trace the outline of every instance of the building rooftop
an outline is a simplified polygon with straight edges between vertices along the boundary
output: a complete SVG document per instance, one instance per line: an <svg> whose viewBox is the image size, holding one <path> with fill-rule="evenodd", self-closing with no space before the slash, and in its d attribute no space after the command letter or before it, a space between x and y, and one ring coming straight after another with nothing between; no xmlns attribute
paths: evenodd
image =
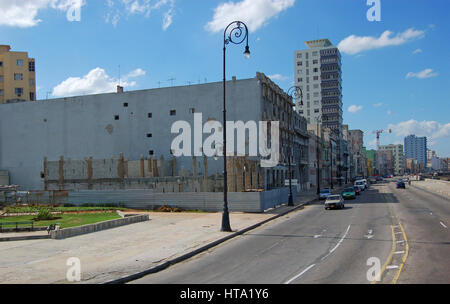
<svg viewBox="0 0 450 304"><path fill-rule="evenodd" d="M310 48L314 48L327 47L332 46L332 43L328 40L330 39L318 39L320 40L316 40L306 41L305 44Z"/></svg>

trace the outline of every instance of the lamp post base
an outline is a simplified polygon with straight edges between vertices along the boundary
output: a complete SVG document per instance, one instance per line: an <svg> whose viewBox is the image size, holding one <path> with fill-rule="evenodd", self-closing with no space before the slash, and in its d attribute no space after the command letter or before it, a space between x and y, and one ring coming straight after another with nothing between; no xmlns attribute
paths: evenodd
<svg viewBox="0 0 450 304"><path fill-rule="evenodd" d="M232 232L232 230L230 224L229 215L228 211L224 211L222 217L222 226L220 231L225 232Z"/></svg>
<svg viewBox="0 0 450 304"><path fill-rule="evenodd" d="M294 206L293 199L292 193L291 195L290 193L288 200L288 206Z"/></svg>

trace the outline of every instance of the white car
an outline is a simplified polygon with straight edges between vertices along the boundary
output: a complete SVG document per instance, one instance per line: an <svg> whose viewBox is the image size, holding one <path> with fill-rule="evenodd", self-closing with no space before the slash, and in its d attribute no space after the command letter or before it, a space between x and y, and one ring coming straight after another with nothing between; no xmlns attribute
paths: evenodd
<svg viewBox="0 0 450 304"><path fill-rule="evenodd" d="M332 196L332 193L330 189L322 189L320 192L320 198L321 200L323 199L327 199L331 194Z"/></svg>
<svg viewBox="0 0 450 304"><path fill-rule="evenodd" d="M331 209L339 208L340 209L344 209L345 207L344 200L342 196L340 195L329 195L325 202L325 206L324 206L326 210Z"/></svg>
<svg viewBox="0 0 450 304"><path fill-rule="evenodd" d="M356 180L354 186L355 186L359 187L361 191L364 191L366 188L366 182L365 184L364 180Z"/></svg>

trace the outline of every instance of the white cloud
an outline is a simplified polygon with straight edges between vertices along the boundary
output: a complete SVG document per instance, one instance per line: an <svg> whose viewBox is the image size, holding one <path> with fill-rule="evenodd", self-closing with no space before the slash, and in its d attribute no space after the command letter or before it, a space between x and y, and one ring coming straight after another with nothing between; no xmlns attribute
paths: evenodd
<svg viewBox="0 0 450 304"><path fill-rule="evenodd" d="M374 107L379 107L383 106L383 102L382 104L381 102L379 103L374 104Z"/></svg>
<svg viewBox="0 0 450 304"><path fill-rule="evenodd" d="M424 79L438 76L438 73L433 72L433 69L426 69L424 70L416 73L410 72L406 75L406 78L413 78Z"/></svg>
<svg viewBox="0 0 450 304"><path fill-rule="evenodd" d="M417 136L425 136L430 137L431 140L435 140L441 138L450 138L450 123L442 124L435 121L424 121L420 122L415 120L408 120L410 121L401 122L397 124L390 124L388 129L392 129L394 133L398 136L407 136L413 134Z"/></svg>
<svg viewBox="0 0 450 304"><path fill-rule="evenodd" d="M276 16L283 11L291 7L295 4L295 0L243 0L239 2L230 1L219 4L214 10L214 14L213 19L204 27L209 31L214 33L223 31L228 24L234 21L239 20L245 23L248 27L250 31L254 32L264 25L268 20Z"/></svg>
<svg viewBox="0 0 450 304"><path fill-rule="evenodd" d="M104 69L97 67L82 77L71 77L62 82L53 89L52 95L55 97L63 97L83 95L107 93L115 92L118 84L118 80L111 77L106 73ZM132 87L136 85L136 81L130 81L130 79L145 75L145 71L141 69L136 69L126 75L121 83L121 86L126 87Z"/></svg>
<svg viewBox="0 0 450 304"><path fill-rule="evenodd" d="M425 32L420 30L415 30L411 28L394 36L392 36L394 33L388 30L381 34L380 37L362 36L351 35L343 40L338 44L338 48L344 53L354 55L364 51L381 48L389 46L396 46L401 45L410 41L424 37Z"/></svg>
<svg viewBox="0 0 450 304"><path fill-rule="evenodd" d="M423 50L419 48L420 49L415 49L417 50L413 51L413 54L416 54L424 52L423 51Z"/></svg>
<svg viewBox="0 0 450 304"><path fill-rule="evenodd" d="M107 4L109 8L109 12L107 14L105 18L105 23L112 23L114 27L116 27L120 19L124 16L128 17L132 15L140 14L145 16L145 18L149 18L152 12L164 8L162 7L168 6L167 11L163 14L162 27L164 31L168 29L172 24L174 15L175 0L160 0L156 1L150 0L107 0Z"/></svg>
<svg viewBox="0 0 450 304"><path fill-rule="evenodd" d="M363 108L363 106L361 106L353 105L349 107L348 110L349 112L354 114L362 110Z"/></svg>
<svg viewBox="0 0 450 304"><path fill-rule="evenodd" d="M387 113L388 116L392 115L392 111L390 110L388 110Z"/></svg>
<svg viewBox="0 0 450 304"><path fill-rule="evenodd" d="M26 28L38 25L42 20L37 17L40 10L43 10L49 8L66 11L72 7L81 7L87 3L83 0L8 0L0 0L0 26L6 26Z"/></svg>
<svg viewBox="0 0 450 304"><path fill-rule="evenodd" d="M274 75L269 75L268 77L273 80L277 80L281 81L288 80L289 78L288 76L284 76L280 74L272 74Z"/></svg>

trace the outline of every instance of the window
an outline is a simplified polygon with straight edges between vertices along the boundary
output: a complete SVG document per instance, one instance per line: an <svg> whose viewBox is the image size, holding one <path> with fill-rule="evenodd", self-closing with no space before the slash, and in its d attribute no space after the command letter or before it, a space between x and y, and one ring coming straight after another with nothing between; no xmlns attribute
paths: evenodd
<svg viewBox="0 0 450 304"><path fill-rule="evenodd" d="M314 97L319 97L319 93L317 92L315 92L314 95Z"/></svg>
<svg viewBox="0 0 450 304"><path fill-rule="evenodd" d="M0 90L0 96L3 96L4 94L4 92L1 88Z"/></svg>
<svg viewBox="0 0 450 304"><path fill-rule="evenodd" d="M303 78L298 78L298 82L302 82L303 80Z"/></svg>
<svg viewBox="0 0 450 304"><path fill-rule="evenodd" d="M319 80L319 76L314 76L314 80Z"/></svg>
<svg viewBox="0 0 450 304"><path fill-rule="evenodd" d="M114 118L116 121L119 120L120 116L119 118L119 115L115 115Z"/></svg>
<svg viewBox="0 0 450 304"><path fill-rule="evenodd" d="M302 70L299 70L297 71L298 75L302 75Z"/></svg>
<svg viewBox="0 0 450 304"><path fill-rule="evenodd" d="M314 89L318 89L319 87L319 85L318 84L314 84Z"/></svg>
<svg viewBox="0 0 450 304"><path fill-rule="evenodd" d="M3 77L4 76L0 75L0 82L3 82Z"/></svg>
<svg viewBox="0 0 450 304"><path fill-rule="evenodd" d="M195 112L195 108L190 108L189 111L190 114L194 114Z"/></svg>
<svg viewBox="0 0 450 304"><path fill-rule="evenodd" d="M35 70L35 62L33 61L29 61L29 70L30 72L34 72Z"/></svg>
<svg viewBox="0 0 450 304"><path fill-rule="evenodd" d="M314 68L314 72L317 73L318 72L318 68Z"/></svg>
<svg viewBox="0 0 450 304"><path fill-rule="evenodd" d="M0 62L0 67L4 66L3 65L3 62L1 60Z"/></svg>
<svg viewBox="0 0 450 304"><path fill-rule="evenodd" d="M23 74L21 73L15 73L14 76L14 80L23 80Z"/></svg>
<svg viewBox="0 0 450 304"><path fill-rule="evenodd" d="M297 62L297 66L302 66L302 61L298 61L300 62Z"/></svg>
<svg viewBox="0 0 450 304"><path fill-rule="evenodd" d="M126 101L123 105L124 107L128 107L129 105Z"/></svg>
<svg viewBox="0 0 450 304"><path fill-rule="evenodd" d="M313 51L315 52L312 52L312 56L316 56L314 57L318 56L318 52L317 51Z"/></svg>
<svg viewBox="0 0 450 304"><path fill-rule="evenodd" d="M30 100L33 101L35 100L35 94L32 92L30 92Z"/></svg>
<svg viewBox="0 0 450 304"><path fill-rule="evenodd" d="M29 80L29 84L30 86L34 86L35 84L35 80L31 78Z"/></svg>
<svg viewBox="0 0 450 304"><path fill-rule="evenodd" d="M152 118L152 113L148 113L148 118Z"/></svg>
<svg viewBox="0 0 450 304"><path fill-rule="evenodd" d="M152 150L150 150L149 153L149 155L154 155L154 151Z"/></svg>
<svg viewBox="0 0 450 304"><path fill-rule="evenodd" d="M23 94L23 88L15 88L15 94L18 96L22 96Z"/></svg>
<svg viewBox="0 0 450 304"><path fill-rule="evenodd" d="M314 61L313 59L313 64L318 64L318 60L316 58Z"/></svg>
<svg viewBox="0 0 450 304"><path fill-rule="evenodd" d="M176 114L176 110L171 110L170 112L170 116L175 116Z"/></svg>
<svg viewBox="0 0 450 304"><path fill-rule="evenodd" d="M147 138L152 138L152 133L148 133L147 136Z"/></svg>
<svg viewBox="0 0 450 304"><path fill-rule="evenodd" d="M314 111L315 113L319 113L320 112L319 109L315 109Z"/></svg>
<svg viewBox="0 0 450 304"><path fill-rule="evenodd" d="M298 53L297 56L297 58L300 58L298 59L302 58L302 54L300 53Z"/></svg>
<svg viewBox="0 0 450 304"><path fill-rule="evenodd" d="M23 66L23 60L19 59L16 61L17 65L18 66Z"/></svg>

